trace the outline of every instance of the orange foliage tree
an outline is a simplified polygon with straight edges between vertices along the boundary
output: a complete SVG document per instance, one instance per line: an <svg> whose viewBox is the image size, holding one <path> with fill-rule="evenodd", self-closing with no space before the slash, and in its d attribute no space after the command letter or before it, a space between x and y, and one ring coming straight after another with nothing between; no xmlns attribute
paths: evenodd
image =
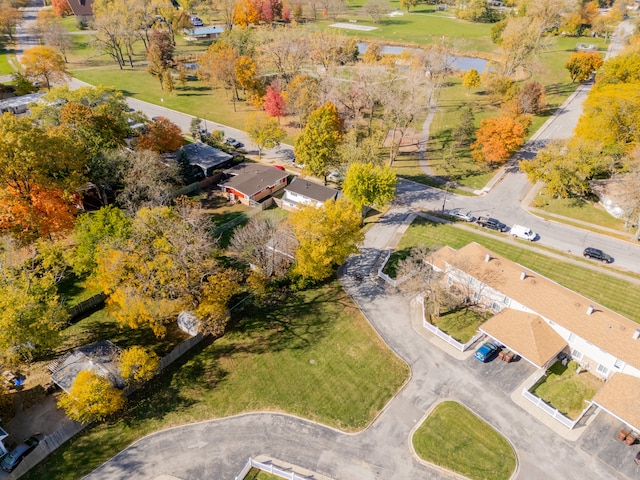
<svg viewBox="0 0 640 480"><path fill-rule="evenodd" d="M184 144L184 138L179 127L168 119L161 116L149 125L147 133L140 137L137 148L155 151L160 153L164 153L176 150Z"/></svg>
<svg viewBox="0 0 640 480"><path fill-rule="evenodd" d="M480 127L476 132L476 142L471 145L473 158L480 163L487 163L490 165L495 165L504 164L509 157L514 153L523 145L525 136L527 132L528 122L523 119L516 119L506 116L490 118L481 121Z"/></svg>
<svg viewBox="0 0 640 480"><path fill-rule="evenodd" d="M67 0L51 0L51 4L53 11L57 16L61 17L65 17L74 14Z"/></svg>

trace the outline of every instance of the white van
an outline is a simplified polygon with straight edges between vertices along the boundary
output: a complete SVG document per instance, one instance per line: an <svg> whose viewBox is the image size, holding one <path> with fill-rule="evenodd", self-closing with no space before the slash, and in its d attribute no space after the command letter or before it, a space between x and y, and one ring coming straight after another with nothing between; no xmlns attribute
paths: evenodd
<svg viewBox="0 0 640 480"><path fill-rule="evenodd" d="M519 225L513 225L510 230L510 234L514 237L524 239L529 241L533 241L538 235L527 227Z"/></svg>

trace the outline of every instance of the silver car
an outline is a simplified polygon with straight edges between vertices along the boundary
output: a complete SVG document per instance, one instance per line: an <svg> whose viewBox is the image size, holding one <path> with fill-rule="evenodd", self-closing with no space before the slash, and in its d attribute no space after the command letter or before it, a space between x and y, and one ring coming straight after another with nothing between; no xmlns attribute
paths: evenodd
<svg viewBox="0 0 640 480"><path fill-rule="evenodd" d="M477 219L469 212L464 211L463 209L457 208L458 209L454 209L447 212L448 215L457 219L469 222L473 222Z"/></svg>

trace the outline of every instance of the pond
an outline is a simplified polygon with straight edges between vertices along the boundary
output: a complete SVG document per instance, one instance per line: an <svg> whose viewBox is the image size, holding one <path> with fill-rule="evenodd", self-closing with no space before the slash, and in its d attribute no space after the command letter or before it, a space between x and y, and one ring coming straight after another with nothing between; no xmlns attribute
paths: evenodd
<svg viewBox="0 0 640 480"><path fill-rule="evenodd" d="M471 69L475 69L479 72L482 72L486 67L489 62L486 59L460 56L453 56L453 64L452 68L462 71L467 71ZM381 48L381 54L385 54L400 55L404 50L414 51L418 51L421 49L407 47L386 45ZM359 53L361 54L365 53L370 43L362 42L357 44Z"/></svg>

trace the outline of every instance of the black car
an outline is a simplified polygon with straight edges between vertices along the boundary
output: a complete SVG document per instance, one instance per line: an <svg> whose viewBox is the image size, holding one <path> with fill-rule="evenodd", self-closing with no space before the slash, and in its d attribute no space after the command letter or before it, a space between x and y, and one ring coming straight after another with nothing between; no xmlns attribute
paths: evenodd
<svg viewBox="0 0 640 480"><path fill-rule="evenodd" d="M613 263L613 258L599 249L589 247L584 250L583 255L584 257L599 260L606 263Z"/></svg>
<svg viewBox="0 0 640 480"><path fill-rule="evenodd" d="M36 448L39 443L39 439L35 436L33 436L28 438L22 443L18 445L8 454L4 458L0 464L0 465L4 471L11 472L17 467L24 458Z"/></svg>
<svg viewBox="0 0 640 480"><path fill-rule="evenodd" d="M476 221L476 223L483 227L487 228L501 232L505 232L509 229L505 224L494 218L488 217L479 217Z"/></svg>

